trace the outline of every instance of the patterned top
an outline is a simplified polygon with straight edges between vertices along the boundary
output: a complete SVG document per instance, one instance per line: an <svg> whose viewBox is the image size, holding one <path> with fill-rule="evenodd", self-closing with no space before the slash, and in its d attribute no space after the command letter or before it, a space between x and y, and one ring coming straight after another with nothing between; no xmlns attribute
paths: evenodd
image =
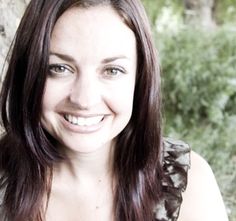
<svg viewBox="0 0 236 221"><path fill-rule="evenodd" d="M169 138L165 138L164 141L163 162L163 166L165 177L162 182L163 192L163 196L160 203L154 208L154 212L156 221L176 221L179 215L180 208L182 201L182 192L186 189L187 183L187 172L190 167L190 147L185 143L181 141L177 141ZM4 192L0 191L0 218L1 216L1 206L3 198Z"/></svg>
<svg viewBox="0 0 236 221"><path fill-rule="evenodd" d="M162 182L163 192L163 196L161 201L154 209L155 217L157 221L176 221L179 215L180 208L182 201L182 192L186 189L187 183L187 173L190 166L190 147L185 143L181 141L177 141L169 138L164 139L163 163L163 166L165 177Z"/></svg>

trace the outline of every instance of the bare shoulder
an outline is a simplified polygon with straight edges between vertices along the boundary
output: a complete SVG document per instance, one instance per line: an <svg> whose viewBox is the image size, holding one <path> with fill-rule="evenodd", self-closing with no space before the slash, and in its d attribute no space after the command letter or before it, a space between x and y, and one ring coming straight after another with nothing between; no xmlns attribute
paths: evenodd
<svg viewBox="0 0 236 221"><path fill-rule="evenodd" d="M228 221L227 215L221 194L214 175L211 168L207 162L200 156L196 153L192 151L191 154L191 167L188 174L188 183L186 191L183 194L183 202L180 211L179 221Z"/></svg>

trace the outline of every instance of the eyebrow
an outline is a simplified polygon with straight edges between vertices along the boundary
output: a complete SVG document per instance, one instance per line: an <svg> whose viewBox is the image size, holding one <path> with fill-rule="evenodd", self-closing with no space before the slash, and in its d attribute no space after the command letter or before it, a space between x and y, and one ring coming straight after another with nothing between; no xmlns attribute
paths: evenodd
<svg viewBox="0 0 236 221"><path fill-rule="evenodd" d="M69 62L73 62L74 63L76 62L74 58L72 56L68 55L55 52L50 52L50 54L48 55L52 56L56 56L60 58ZM129 61L129 58L123 55L118 55L120 56L116 56L103 59L102 62L103 64L110 63L116 60L123 59L128 59Z"/></svg>
<svg viewBox="0 0 236 221"><path fill-rule="evenodd" d="M71 62L75 62L75 59L69 55L58 53L54 52L50 52L49 56L55 56L61 58L63 60L65 60Z"/></svg>
<svg viewBox="0 0 236 221"><path fill-rule="evenodd" d="M128 57L121 55L122 56L117 56L103 59L102 62L103 63L108 63L112 62L116 60L123 59L130 59Z"/></svg>

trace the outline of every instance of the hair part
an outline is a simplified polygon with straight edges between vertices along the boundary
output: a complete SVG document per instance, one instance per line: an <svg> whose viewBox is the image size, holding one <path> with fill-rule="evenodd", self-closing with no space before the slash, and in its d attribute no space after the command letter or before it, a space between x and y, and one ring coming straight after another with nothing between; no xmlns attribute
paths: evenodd
<svg viewBox="0 0 236 221"><path fill-rule="evenodd" d="M100 5L110 5L119 15L136 36L138 53L138 63L134 96L133 111L130 121L123 131L118 135L114 153L114 160L113 171L116 182L114 205L114 212L115 220L130 221L154 220L153 207L158 201L161 194L162 167L161 162L161 120L160 77L158 61L148 20L141 2L137 0L47 0L39 1L35 0L30 2L18 28L11 53L11 57L1 93L0 103L1 117L5 132L0 141L0 170L2 174L0 181L0 188L5 190L3 202L4 220L19 221L42 221L45 210L45 203L43 199L45 195L49 197L51 187L52 171L54 163L65 159L56 148L56 142L42 127L40 121L42 101L48 69L49 52L51 33L58 18L68 9L72 7L81 7L86 9Z"/></svg>

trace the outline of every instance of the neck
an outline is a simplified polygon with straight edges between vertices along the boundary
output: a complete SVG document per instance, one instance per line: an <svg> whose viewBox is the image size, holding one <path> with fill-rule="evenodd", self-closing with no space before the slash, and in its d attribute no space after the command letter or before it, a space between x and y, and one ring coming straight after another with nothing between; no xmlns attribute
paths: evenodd
<svg viewBox="0 0 236 221"><path fill-rule="evenodd" d="M93 152L88 153L74 152L71 151L66 153L67 159L60 163L54 165L53 172L52 186L48 209L48 215L53 214L53 216L59 212L55 205L62 205L61 200L63 198L63 207L62 211L67 211L71 214L75 214L74 216L78 218L78 214L87 217L96 217L110 216L104 220L113 220L112 219L113 201L114 180L112 176L113 148L109 145L100 148ZM95 220L90 218L88 218L80 219L83 220ZM68 216L66 212L64 217ZM105 219L98 219L103 220Z"/></svg>
<svg viewBox="0 0 236 221"><path fill-rule="evenodd" d="M73 181L77 183L81 183L89 181L95 181L103 179L107 179L111 178L112 171L113 157L113 146L109 144L102 147L93 152L85 153L70 151L67 150L66 153L67 159L54 166L54 176L65 180L65 179Z"/></svg>

